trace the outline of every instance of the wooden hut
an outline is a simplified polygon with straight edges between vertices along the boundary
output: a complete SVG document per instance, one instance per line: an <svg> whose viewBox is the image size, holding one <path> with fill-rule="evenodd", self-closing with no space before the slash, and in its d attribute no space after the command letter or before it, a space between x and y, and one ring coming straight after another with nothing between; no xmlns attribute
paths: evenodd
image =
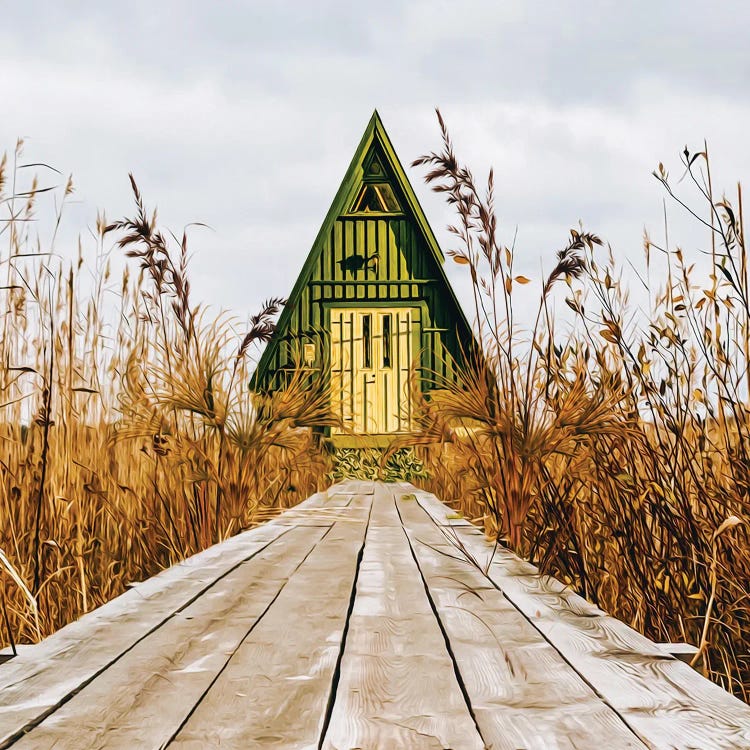
<svg viewBox="0 0 750 750"><path fill-rule="evenodd" d="M326 431L336 446L383 446L397 434L411 431L414 392L428 391L453 378L465 347L473 342L472 332L443 270L444 256L378 115L374 112L280 317L276 333L264 352L250 387L263 392L283 387L291 372L301 367L330 386L333 409L343 425Z"/></svg>

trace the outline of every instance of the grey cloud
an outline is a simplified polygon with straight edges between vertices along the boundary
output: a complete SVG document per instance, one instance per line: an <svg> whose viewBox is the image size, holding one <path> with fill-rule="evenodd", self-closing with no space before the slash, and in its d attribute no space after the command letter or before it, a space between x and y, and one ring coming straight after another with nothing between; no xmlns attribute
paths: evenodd
<svg viewBox="0 0 750 750"><path fill-rule="evenodd" d="M134 171L149 203L158 203L164 222L178 230L190 220L207 221L215 230L193 234L195 292L208 302L247 315L267 294L288 292L318 230L373 108L378 107L404 164L440 144L432 107L441 104L461 156L481 175L493 163L498 176L497 205L507 243L519 225L519 270L536 279L577 219L611 239L618 253L638 258L643 223L660 225L661 195L649 173L659 159L671 161L686 141L695 146L706 135L716 146L716 184L730 186L750 169L745 139L749 56L743 51L750 13L743 4L572 2L383 2L373 5L338 2L187 3L19 3L4 11L0 40L4 99L0 121L0 150L12 148L17 135L30 135L27 156L75 173L80 203L69 216L70 236L92 222L98 206L114 218L132 210L126 172ZM452 245L444 227L453 218L442 200L422 183L422 171L407 169L444 248ZM463 269L448 263L447 270L465 300L470 300ZM676 238L697 244L689 227L675 227Z"/></svg>

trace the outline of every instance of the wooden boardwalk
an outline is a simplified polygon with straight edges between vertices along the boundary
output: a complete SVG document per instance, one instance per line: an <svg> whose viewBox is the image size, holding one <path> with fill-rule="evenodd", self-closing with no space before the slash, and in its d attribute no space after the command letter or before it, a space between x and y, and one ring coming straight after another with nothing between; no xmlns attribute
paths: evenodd
<svg viewBox="0 0 750 750"><path fill-rule="evenodd" d="M462 520L449 520L450 510L433 496L403 484L345 482L315 496L271 522L226 541L130 589L126 593L0 666L0 748L74 750L93 748L324 748L332 750L411 748L581 750L750 748L750 709L658 646L569 591L505 550L498 550L486 576L466 555L485 565L492 549L479 530Z"/></svg>

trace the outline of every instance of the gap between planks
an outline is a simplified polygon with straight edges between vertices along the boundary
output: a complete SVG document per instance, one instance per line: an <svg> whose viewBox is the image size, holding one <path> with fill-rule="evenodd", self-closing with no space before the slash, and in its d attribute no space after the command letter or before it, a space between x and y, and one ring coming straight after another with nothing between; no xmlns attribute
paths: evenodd
<svg viewBox="0 0 750 750"><path fill-rule="evenodd" d="M53 747L57 750L82 750L86 748L161 748L185 722L193 707L201 701L243 642L273 606L294 574L333 528L296 527L268 547L221 579L213 588L135 647L36 728L13 745L14 750Z"/></svg>
<svg viewBox="0 0 750 750"><path fill-rule="evenodd" d="M750 707L663 650L660 646L581 597L552 577L540 575L537 569L502 546L498 546L489 569L488 579L599 696L609 704L648 748L676 750L745 750L750 749ZM445 524L445 505L432 495L403 484L416 494L421 508L441 530L446 527L475 559L491 554L493 546L476 527L466 522Z"/></svg>
<svg viewBox="0 0 750 750"><path fill-rule="evenodd" d="M431 517L415 501L396 502L404 531L444 634L470 708L486 744L494 750L532 750L597 748L604 743L612 750L642 750L646 747L632 732L617 713L592 689L473 563L460 556Z"/></svg>
<svg viewBox="0 0 750 750"><path fill-rule="evenodd" d="M367 534L354 603L343 648L340 675L336 688L330 720L320 745L326 750L349 750L353 748L406 748L414 749L457 748L468 750L480 750L485 747L460 688L446 643L422 583L389 488L380 483L375 492L371 521Z"/></svg>
<svg viewBox="0 0 750 750"><path fill-rule="evenodd" d="M357 495L350 512L359 514L359 524L337 522L329 533L298 568L265 616L241 643L223 669L166 745L172 750L202 750L207 747L238 748L254 747L298 749L314 747L318 744L329 704L336 689L336 668L339 662L359 563L369 522L372 495Z"/></svg>
<svg viewBox="0 0 750 750"><path fill-rule="evenodd" d="M214 586L293 529L306 526L308 511L319 511L327 500L327 493L316 493L287 513L268 523L237 535L190 558L131 588L122 595L67 626L38 644L30 647L0 669L0 748L6 748L35 727L39 725L167 623L209 592ZM344 484L332 487L329 491L352 489ZM329 523L321 525L323 529L331 528Z"/></svg>

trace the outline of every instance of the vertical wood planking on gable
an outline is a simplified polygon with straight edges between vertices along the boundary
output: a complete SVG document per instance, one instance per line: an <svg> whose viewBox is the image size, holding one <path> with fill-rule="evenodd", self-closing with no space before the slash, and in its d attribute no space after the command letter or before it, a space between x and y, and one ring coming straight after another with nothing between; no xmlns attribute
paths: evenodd
<svg viewBox="0 0 750 750"><path fill-rule="evenodd" d="M317 341L321 340L320 335L323 329L322 310L322 306L320 302L321 295L325 292L321 286L317 286L311 290L309 306L310 312L310 325ZM318 352L319 356L322 353Z"/></svg>
<svg viewBox="0 0 750 750"><path fill-rule="evenodd" d="M355 248L355 252L365 258L369 254L370 250L367 244L367 230L369 222L367 218L359 217L353 220L355 228L356 241ZM368 270L365 264L357 269L354 275L357 281L364 281L368 276Z"/></svg>
<svg viewBox="0 0 750 750"><path fill-rule="evenodd" d="M409 271L408 279L422 278L419 274L419 266L420 258L419 245L412 227L408 222L407 225L407 251L406 258Z"/></svg>
<svg viewBox="0 0 750 750"><path fill-rule="evenodd" d="M330 238L330 231L328 235L323 241L321 252L319 253L316 264L316 269L314 276L318 278L326 278L326 270L325 270L327 251L326 253Z"/></svg>
<svg viewBox="0 0 750 750"><path fill-rule="evenodd" d="M411 268L413 249L411 242L411 228L409 223L405 220L399 220L400 234L400 251L399 278L403 280L407 280L411 278Z"/></svg>
<svg viewBox="0 0 750 750"><path fill-rule="evenodd" d="M435 278L434 259L425 257L428 252L423 239L405 216L345 215L333 222L327 235L323 239L310 282L302 291L291 314L284 339L272 347L274 368L290 367L301 350L301 341L314 334L317 343L316 366L321 366L331 354L324 346L330 331L326 331L326 306L329 301L405 305L424 299L427 306L425 319L422 324L441 329L424 333L419 344L422 374L427 377L424 387L431 388L434 376L445 377L453 372L452 362L448 361L456 347L454 338L449 341L447 327L455 322L436 294ZM362 267L347 269L344 261L356 254L363 258L378 258L374 266L365 261Z"/></svg>
<svg viewBox="0 0 750 750"><path fill-rule="evenodd" d="M331 261L331 267L330 276L324 278L336 281L339 277L339 263L344 241L344 226L343 221L337 220L334 224L334 241L332 245L330 253ZM332 291L331 298L338 299L340 294L340 288L335 284L331 287Z"/></svg>
<svg viewBox="0 0 750 750"><path fill-rule="evenodd" d="M400 163L380 122L376 115L368 125L368 130L363 138L299 277L290 304L282 313L275 336L264 352L253 379L253 387L262 390L272 382L278 386L283 376L278 371L292 363L291 351L297 348L300 338L310 335L311 330L325 334L326 305L331 302L361 302L366 305L412 306L425 301L436 326L441 329L460 327L463 335L469 333L469 327L450 290L441 267L442 255ZM400 212L352 212L352 196L357 194L365 177L364 172L372 157L372 149L380 152L383 179L392 183ZM440 331L425 339L424 356L420 364L429 370L433 346L439 350L438 360L442 363L448 351L452 357L461 357L455 341L448 342ZM355 254L363 258L378 256L377 267L349 265L348 271L341 262ZM315 365L321 368L327 356L319 356Z"/></svg>
<svg viewBox="0 0 750 750"><path fill-rule="evenodd" d="M416 262L414 248L412 244L412 232L408 222L402 221L403 233L402 233L401 256L402 261L401 272L401 280L408 282L418 277L416 273L415 260Z"/></svg>
<svg viewBox="0 0 750 750"><path fill-rule="evenodd" d="M398 230L396 222L390 221L388 223L388 277L390 280L398 278L398 256L399 254L397 232Z"/></svg>
<svg viewBox="0 0 750 750"><path fill-rule="evenodd" d="M408 224L409 228L408 242L409 246L409 260L408 264L410 269L410 279L423 278L420 273L420 266L422 258L422 248L420 243L412 226Z"/></svg>
<svg viewBox="0 0 750 750"><path fill-rule="evenodd" d="M365 256L372 256L375 260L374 266L367 267L363 268L364 277L368 280L377 278L377 274L381 263L378 244L377 243L377 220L373 219L366 219L366 245L364 249ZM376 298L377 294L377 289L373 284L368 284L366 288L366 295L368 300L372 300Z"/></svg>
<svg viewBox="0 0 750 750"><path fill-rule="evenodd" d="M375 277L378 281L387 279L388 265L387 251L388 247L388 226L386 221L382 219L375 220L375 246L377 250L378 262ZM380 289L382 287L378 284L378 296L381 296Z"/></svg>
<svg viewBox="0 0 750 750"><path fill-rule="evenodd" d="M309 326L309 319L308 315L310 307L310 300L309 295L301 295L298 313L299 317L299 329L302 334L307 333ZM299 348L299 353L301 356L301 345Z"/></svg>
<svg viewBox="0 0 750 750"><path fill-rule="evenodd" d="M412 240L412 233L410 223L402 219L400 223L402 228L401 239L401 247L402 265L401 278L406 281L416 278L415 271L415 251Z"/></svg>
<svg viewBox="0 0 750 750"><path fill-rule="evenodd" d="M390 273L389 269L390 263L390 231L387 224L383 225L379 225L378 234L380 265L378 279L379 283L377 286L379 299L384 300L390 300L390 295L389 290L390 284L388 279Z"/></svg>

